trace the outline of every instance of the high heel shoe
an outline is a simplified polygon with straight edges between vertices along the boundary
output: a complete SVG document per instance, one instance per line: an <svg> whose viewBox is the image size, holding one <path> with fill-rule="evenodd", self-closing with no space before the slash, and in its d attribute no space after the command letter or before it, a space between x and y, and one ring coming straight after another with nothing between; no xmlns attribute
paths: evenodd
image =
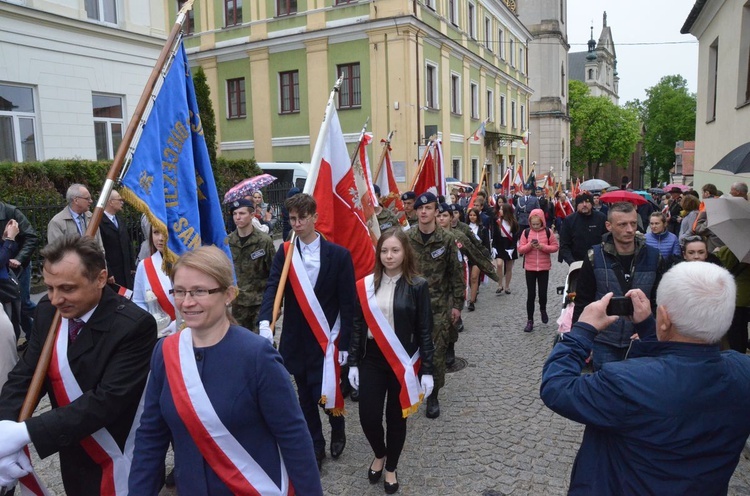
<svg viewBox="0 0 750 496"><path fill-rule="evenodd" d="M395 483L391 483L387 482L384 478L384 489L386 494L393 494L397 492L399 488L399 486L398 479ZM395 475L397 479L397 471L394 471L394 475Z"/></svg>
<svg viewBox="0 0 750 496"><path fill-rule="evenodd" d="M374 459L368 470L368 479L370 483L371 484L375 484L379 481L381 477L383 472L383 468L382 467L379 471L373 471L372 466L375 461ZM384 467L385 463L385 460L383 463L383 467Z"/></svg>

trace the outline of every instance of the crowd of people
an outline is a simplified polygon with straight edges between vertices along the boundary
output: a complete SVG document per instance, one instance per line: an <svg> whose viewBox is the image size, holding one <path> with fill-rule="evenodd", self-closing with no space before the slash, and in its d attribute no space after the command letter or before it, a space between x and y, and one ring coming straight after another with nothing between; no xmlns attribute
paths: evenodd
<svg viewBox="0 0 750 496"><path fill-rule="evenodd" d="M407 418L423 407L427 419L441 416L440 399L463 325L462 310L476 311L482 284L494 280L489 295L510 295L514 262L522 258L525 279L527 324L520 332L533 332L536 319L548 324L548 285L555 252L559 262L579 266L570 332L556 345L544 368L541 398L552 410L587 426L571 480L571 494L605 494L667 491L685 493L724 492L750 428L744 421L750 411L750 358L746 357L750 311L750 269L711 231L702 199L722 196L713 184L703 185L700 194L674 189L644 205L602 202L598 194L583 192L572 198L560 190L550 199L531 183L509 198L496 183L494 193L461 194L403 193L403 216L380 204L375 211L381 230L371 274L356 281L350 251L319 235L317 201L310 195L291 190L280 214L285 237L278 251L267 231L277 220L259 191L229 204L234 226L228 237L232 260L216 247L200 247L169 263L166 257L167 232L141 219L147 242L137 256L120 214L124 199L113 190L96 236L86 236L92 199L86 186L76 183L67 190L67 206L48 224L48 244L42 251L46 291L27 329L18 271L22 272L38 242L36 231L16 207L0 205L0 277L3 308L0 321L0 488L32 484L35 476L23 447L32 442L41 458L57 452L67 494L157 494L165 483L189 494L323 494L319 472L328 454L339 459L346 447L345 397L360 402L359 423L374 457L362 475L391 495L399 490L397 467L405 448ZM21 422L17 420L48 332L57 332L44 389L54 408ZM736 183L729 194L747 200L747 185ZM165 472L165 457L171 444L174 454L174 471ZM25 331L28 346L17 354L16 342ZM330 425L330 444L325 439L321 413ZM494 298L482 296L482 305L492 309ZM581 375L590 359L593 373ZM631 310L613 310L615 301ZM62 318L52 328L56 309ZM280 305L283 321L276 325Z"/></svg>

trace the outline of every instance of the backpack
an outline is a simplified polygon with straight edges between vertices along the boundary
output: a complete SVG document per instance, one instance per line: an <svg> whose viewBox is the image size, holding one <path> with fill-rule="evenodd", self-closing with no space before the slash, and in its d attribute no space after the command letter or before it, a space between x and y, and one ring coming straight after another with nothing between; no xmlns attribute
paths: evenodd
<svg viewBox="0 0 750 496"><path fill-rule="evenodd" d="M546 232L548 243L550 238L551 233L550 229L546 226L545 227L545 234ZM523 233L523 234L528 240L528 236L530 232L530 228L526 228Z"/></svg>

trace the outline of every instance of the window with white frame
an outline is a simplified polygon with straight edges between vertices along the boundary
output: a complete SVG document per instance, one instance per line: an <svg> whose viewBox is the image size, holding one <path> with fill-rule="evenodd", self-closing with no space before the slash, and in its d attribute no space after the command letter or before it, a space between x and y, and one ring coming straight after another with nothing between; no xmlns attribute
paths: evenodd
<svg viewBox="0 0 750 496"><path fill-rule="evenodd" d="M516 63L515 58L515 53L514 42L511 38L509 41L510 65L514 68Z"/></svg>
<svg viewBox="0 0 750 496"><path fill-rule="evenodd" d="M493 90L489 89L486 92L486 113L488 122L492 122L495 120L494 113L494 94Z"/></svg>
<svg viewBox="0 0 750 496"><path fill-rule="evenodd" d="M479 159L475 157L471 157L471 169L472 183L477 183L478 181L479 173L479 169L478 165L479 163Z"/></svg>
<svg viewBox="0 0 750 496"><path fill-rule="evenodd" d="M500 95L499 104L500 102L500 125L502 126L506 126L506 99L505 95Z"/></svg>
<svg viewBox="0 0 750 496"><path fill-rule="evenodd" d="M85 0L84 4L88 19L90 19L108 23L117 24L117 0Z"/></svg>
<svg viewBox="0 0 750 496"><path fill-rule="evenodd" d="M459 0L448 0L448 8L449 20L454 26L458 26L458 19L457 4Z"/></svg>
<svg viewBox="0 0 750 496"><path fill-rule="evenodd" d="M297 0L276 0L277 15L278 17L290 15L297 13L298 4Z"/></svg>
<svg viewBox="0 0 750 496"><path fill-rule="evenodd" d="M743 6L741 20L739 51L739 71L737 103L738 107L750 102L750 0Z"/></svg>
<svg viewBox="0 0 750 496"><path fill-rule="evenodd" d="M468 3L468 13L467 24L468 33L470 38L476 40L476 6L472 3Z"/></svg>
<svg viewBox="0 0 750 496"><path fill-rule="evenodd" d="M242 24L242 0L224 0L225 27L227 27Z"/></svg>
<svg viewBox="0 0 750 496"><path fill-rule="evenodd" d="M493 50L492 37L492 33L491 20L489 17L485 17L484 27L485 41L485 47L491 51Z"/></svg>
<svg viewBox="0 0 750 496"><path fill-rule="evenodd" d="M455 156L452 160L452 177L453 177L459 180L461 179L461 158Z"/></svg>
<svg viewBox="0 0 750 496"><path fill-rule="evenodd" d="M517 127L517 123L516 106L516 102L512 100L511 105L511 127L514 129L518 128Z"/></svg>
<svg viewBox="0 0 750 496"><path fill-rule="evenodd" d="M521 73L525 73L525 53L524 48L519 48L519 70Z"/></svg>
<svg viewBox="0 0 750 496"><path fill-rule="evenodd" d="M183 32L186 36L195 33L195 24L194 11L195 9L191 8L187 14L187 18L183 26ZM177 0L177 10L179 11L188 0Z"/></svg>
<svg viewBox="0 0 750 496"><path fill-rule="evenodd" d="M520 120L521 130L524 131L526 130L526 118L525 105L520 105Z"/></svg>
<svg viewBox="0 0 750 496"><path fill-rule="evenodd" d="M708 84L707 113L707 122L715 121L716 117L716 108L718 88L718 72L719 38L716 38L713 43L709 46L708 73Z"/></svg>
<svg viewBox="0 0 750 496"><path fill-rule="evenodd" d="M427 62L425 69L425 82L426 86L425 90L426 98L426 106L431 109L438 109L438 101L437 97L438 93L438 69L436 65Z"/></svg>
<svg viewBox="0 0 750 496"><path fill-rule="evenodd" d="M461 80L460 75L453 73L451 75L451 112L455 114L461 114Z"/></svg>
<svg viewBox="0 0 750 496"><path fill-rule="evenodd" d="M435 9L435 0L425 0L425 5L429 8L434 11Z"/></svg>
<svg viewBox="0 0 750 496"><path fill-rule="evenodd" d="M471 119L479 119L479 101L478 84L471 81L470 86L471 110Z"/></svg>
<svg viewBox="0 0 750 496"><path fill-rule="evenodd" d="M505 42L504 31L501 29L499 29L498 34L498 53L501 59L505 59Z"/></svg>
<svg viewBox="0 0 750 496"><path fill-rule="evenodd" d="M246 106L245 83L245 78L227 79L227 119L243 118L246 117Z"/></svg>
<svg viewBox="0 0 750 496"><path fill-rule="evenodd" d="M122 140L124 128L124 121L123 100L122 96L98 94L94 93L92 97L93 116L95 137L96 152L97 160L109 160L113 159Z"/></svg>
<svg viewBox="0 0 750 496"><path fill-rule="evenodd" d="M34 91L32 87L0 84L0 162L6 161L17 162L37 161L36 138L36 131L35 127L36 119L34 96Z"/></svg>

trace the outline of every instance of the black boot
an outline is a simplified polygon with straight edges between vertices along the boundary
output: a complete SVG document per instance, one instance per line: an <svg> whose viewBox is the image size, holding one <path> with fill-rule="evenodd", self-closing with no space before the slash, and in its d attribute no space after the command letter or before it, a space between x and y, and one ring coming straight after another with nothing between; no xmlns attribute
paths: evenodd
<svg viewBox="0 0 750 496"><path fill-rule="evenodd" d="M437 392L433 392L427 399L426 417L432 419L438 418L440 414L440 409Z"/></svg>
<svg viewBox="0 0 750 496"><path fill-rule="evenodd" d="M450 343L447 350L446 355L446 367L449 369L453 368L455 364L455 343Z"/></svg>

